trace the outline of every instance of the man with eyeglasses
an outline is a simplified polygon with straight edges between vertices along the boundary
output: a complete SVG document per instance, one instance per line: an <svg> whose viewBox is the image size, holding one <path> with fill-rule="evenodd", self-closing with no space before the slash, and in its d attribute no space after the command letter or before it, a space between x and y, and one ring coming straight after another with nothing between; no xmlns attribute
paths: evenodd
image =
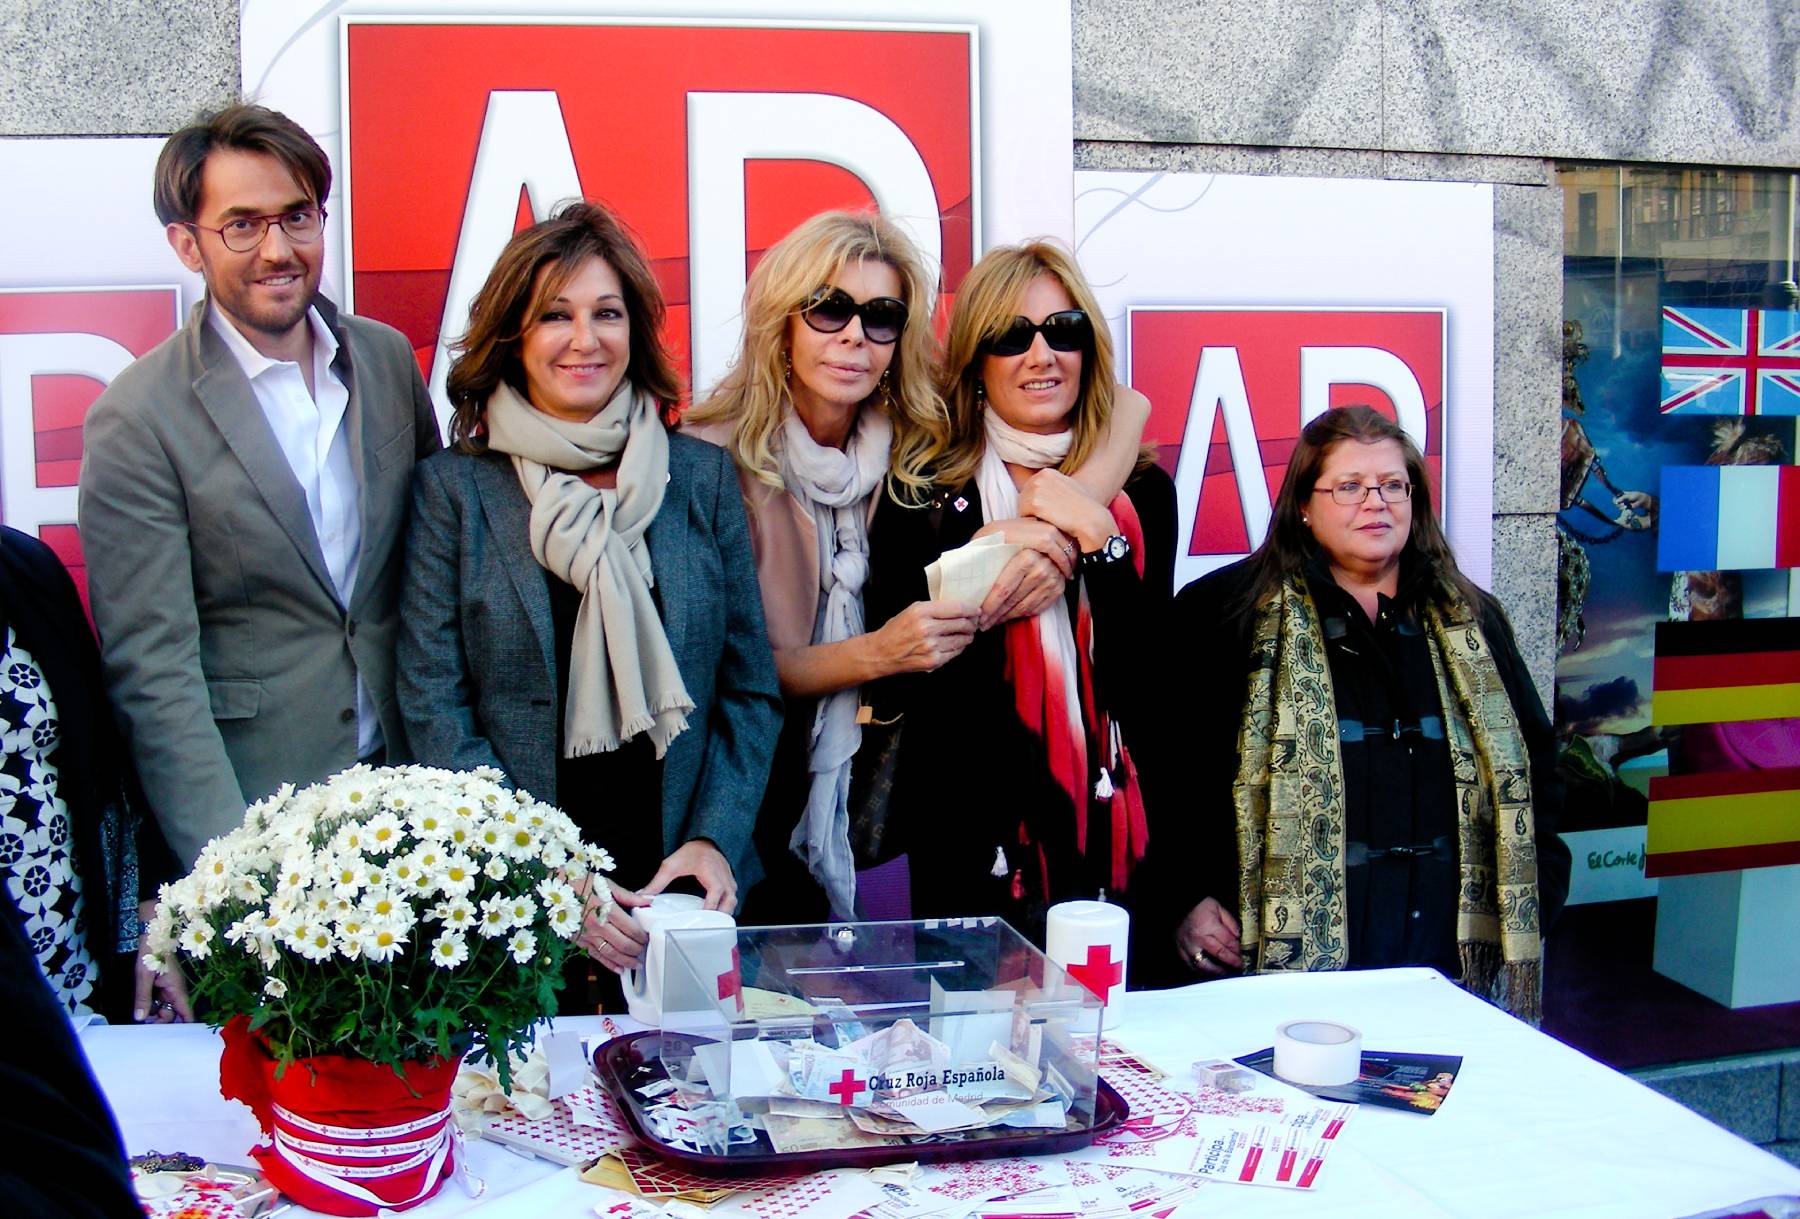
<svg viewBox="0 0 1800 1219"><path fill-rule="evenodd" d="M182 329L119 375L86 416L79 521L94 618L101 636L107 681L152 808L175 854L190 865L208 840L239 825L246 805L288 783L310 783L357 762L404 758L406 744L392 689L397 590L411 467L440 444L434 413L408 342L388 326L340 313L318 292L332 168L322 150L296 122L263 107L236 104L172 135L157 161L153 205L179 260L204 278L206 293Z"/></svg>

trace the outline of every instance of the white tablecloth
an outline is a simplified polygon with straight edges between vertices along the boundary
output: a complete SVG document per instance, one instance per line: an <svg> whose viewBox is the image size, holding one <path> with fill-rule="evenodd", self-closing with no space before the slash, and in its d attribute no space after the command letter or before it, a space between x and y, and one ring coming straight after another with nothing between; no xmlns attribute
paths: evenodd
<svg viewBox="0 0 1800 1219"><path fill-rule="evenodd" d="M1364 1107L1352 1119L1311 1194L1222 1184L1207 1187L1185 1213L1196 1216L1502 1217L1531 1216L1638 1219L1695 1214L1763 1197L1800 1198L1800 1172L1643 1086L1480 1002L1429 969L1396 970L1227 980L1175 991L1131 993L1113 1038L1183 1078L1196 1058L1240 1055L1269 1046L1277 1022L1322 1017L1361 1028L1366 1049L1460 1054L1464 1061L1449 1100L1431 1117ZM247 1108L218 1096L218 1039L204 1027L92 1027L82 1041L117 1115L130 1153L180 1150L241 1164L257 1133ZM548 1219L588 1215L603 1194L568 1171L478 1141L469 1161L488 1189L472 1202L451 1182L415 1215L433 1219L479 1212L483 1219ZM558 1022L594 1034L597 1019Z"/></svg>

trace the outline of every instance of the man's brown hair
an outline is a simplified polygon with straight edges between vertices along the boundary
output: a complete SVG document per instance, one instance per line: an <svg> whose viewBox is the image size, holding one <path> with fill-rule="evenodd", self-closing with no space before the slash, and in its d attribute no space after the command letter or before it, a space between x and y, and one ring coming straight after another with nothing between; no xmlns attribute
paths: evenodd
<svg viewBox="0 0 1800 1219"><path fill-rule="evenodd" d="M190 222L197 218L202 190L202 178L205 161L214 149L225 148L270 155L280 162L309 195L312 203L321 205L329 194L332 177L330 162L320 147L302 127L283 114L259 105L238 104L204 115L171 136L159 155L154 178L153 203L158 219L165 224Z"/></svg>

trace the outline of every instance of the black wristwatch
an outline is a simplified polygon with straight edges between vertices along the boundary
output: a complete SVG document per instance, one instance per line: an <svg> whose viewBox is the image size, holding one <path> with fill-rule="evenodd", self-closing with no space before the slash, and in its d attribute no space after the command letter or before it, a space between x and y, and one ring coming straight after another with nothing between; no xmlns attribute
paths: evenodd
<svg viewBox="0 0 1800 1219"><path fill-rule="evenodd" d="M1122 535L1115 534L1105 540L1097 551L1083 553L1080 557L1083 565L1094 567L1107 566L1127 558L1131 552L1131 546L1128 540Z"/></svg>

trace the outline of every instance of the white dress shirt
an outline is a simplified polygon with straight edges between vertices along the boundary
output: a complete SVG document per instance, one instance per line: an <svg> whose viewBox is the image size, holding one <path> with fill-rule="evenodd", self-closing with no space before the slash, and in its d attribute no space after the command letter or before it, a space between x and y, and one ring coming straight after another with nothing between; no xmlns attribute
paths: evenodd
<svg viewBox="0 0 1800 1219"><path fill-rule="evenodd" d="M308 309L307 320L312 333L313 391L309 393L299 363L272 359L258 352L216 305L209 309L209 320L244 371L264 415L304 495L311 522L340 603L347 605L358 575L361 542L360 493L345 420L349 391L332 366L339 344L316 309ZM358 754L367 757L383 744L380 723L361 675L357 676Z"/></svg>

